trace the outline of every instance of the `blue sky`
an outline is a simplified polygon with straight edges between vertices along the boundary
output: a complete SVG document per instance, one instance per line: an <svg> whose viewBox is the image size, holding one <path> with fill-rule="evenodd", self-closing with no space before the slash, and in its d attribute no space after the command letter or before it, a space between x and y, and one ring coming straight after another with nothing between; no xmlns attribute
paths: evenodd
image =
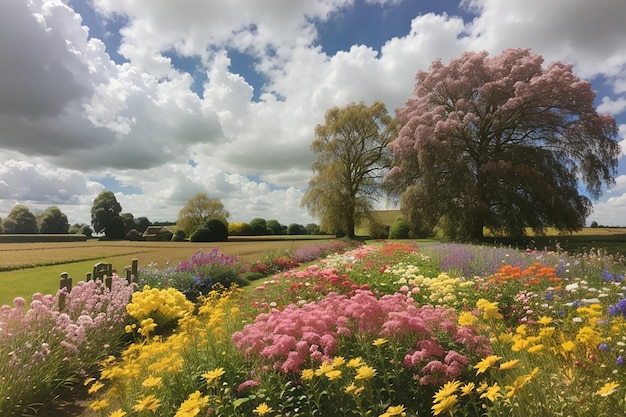
<svg viewBox="0 0 626 417"><path fill-rule="evenodd" d="M300 205L315 156L308 149L327 109L353 102L382 100L391 113L412 95L415 74L438 58L446 62L469 50L487 50L493 56L510 47L525 47L544 56L546 62L557 60L573 64L577 76L593 81L599 112L613 114L621 128L617 140L623 143L626 133L626 29L622 21L626 13L626 2L611 0L506 0L286 0L269 2L254 0L187 1L184 8L175 0L47 0L40 2L0 1L3 11L0 21L0 99L0 217L5 217L15 204L27 204L34 212L57 204L72 222L89 222L92 201L103 188L115 191L124 211L156 221L175 220L178 210L198 191L221 199L231 214L231 221L248 221L256 217L304 224L314 221ZM626 161L621 158L616 187L605 192L589 218L602 224L626 226Z"/></svg>

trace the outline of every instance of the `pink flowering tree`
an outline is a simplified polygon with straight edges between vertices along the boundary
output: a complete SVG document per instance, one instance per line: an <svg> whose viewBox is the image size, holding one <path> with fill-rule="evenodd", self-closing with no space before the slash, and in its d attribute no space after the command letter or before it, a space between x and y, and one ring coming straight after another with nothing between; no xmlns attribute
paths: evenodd
<svg viewBox="0 0 626 417"><path fill-rule="evenodd" d="M538 232L551 225L562 231L574 231L582 228L591 208L591 199L599 198L603 185L613 185L620 150L616 140L617 130L614 118L608 115L599 115L594 108L595 95L590 84L574 75L572 66L555 61L544 67L542 57L525 49L508 49L498 56L490 58L486 52L469 52L445 65L439 60L434 61L429 71L417 73L414 94L396 113L400 126L399 135L390 145L394 155L394 166L388 175L393 193L401 197L401 206L416 233L428 234L439 223L450 238L481 239L484 227L521 236L526 226ZM586 195L580 192L579 181L586 186Z"/></svg>

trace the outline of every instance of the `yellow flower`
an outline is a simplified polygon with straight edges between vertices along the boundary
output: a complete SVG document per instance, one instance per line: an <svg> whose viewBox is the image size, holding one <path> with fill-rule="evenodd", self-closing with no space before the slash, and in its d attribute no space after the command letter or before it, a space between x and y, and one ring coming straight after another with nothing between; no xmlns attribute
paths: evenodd
<svg viewBox="0 0 626 417"><path fill-rule="evenodd" d="M105 399L101 399L103 400L97 400L92 402L89 407L93 410L96 411L101 410L107 407L108 405L108 401Z"/></svg>
<svg viewBox="0 0 626 417"><path fill-rule="evenodd" d="M136 404L133 408L136 412L149 411L155 411L160 405L159 401L154 395L150 395L141 400L138 400Z"/></svg>
<svg viewBox="0 0 626 417"><path fill-rule="evenodd" d="M476 366L475 364L474 369L478 369L476 373L477 375L485 372L486 370L495 365L495 363L501 359L503 358L495 355L491 355L481 360Z"/></svg>
<svg viewBox="0 0 626 417"><path fill-rule="evenodd" d="M541 351L544 347L544 345L542 344L538 344L528 348L527 351L530 353L535 353Z"/></svg>
<svg viewBox="0 0 626 417"><path fill-rule="evenodd" d="M148 388L157 387L162 385L162 379L163 378L159 377L150 376L143 381L142 384L143 387Z"/></svg>
<svg viewBox="0 0 626 417"><path fill-rule="evenodd" d="M432 405L433 415L438 415L452 408L457 402L457 395L452 395L442 399L442 401L441 401Z"/></svg>
<svg viewBox="0 0 626 417"><path fill-rule="evenodd" d="M500 370L506 370L513 369L517 367L519 363L519 359L515 359L505 362L501 363L499 367Z"/></svg>
<svg viewBox="0 0 626 417"><path fill-rule="evenodd" d="M595 393L603 397L606 397L612 394L617 391L617 389L620 385L616 382L608 382Z"/></svg>
<svg viewBox="0 0 626 417"><path fill-rule="evenodd" d="M111 417L123 417L127 415L127 413L120 409L118 409L114 411L108 416Z"/></svg>
<svg viewBox="0 0 626 417"><path fill-rule="evenodd" d="M508 390L507 393L507 397L511 397L518 393L518 392L530 379L531 378L527 375L521 375L516 378L511 386L506 386L504 387Z"/></svg>
<svg viewBox="0 0 626 417"><path fill-rule="evenodd" d="M342 371L334 369L336 370L332 370L325 373L325 375L329 380L333 380L338 379L341 377L341 372Z"/></svg>
<svg viewBox="0 0 626 417"><path fill-rule="evenodd" d="M351 368L358 368L364 365L365 365L365 363L361 357L351 359L348 363L347 366Z"/></svg>
<svg viewBox="0 0 626 417"><path fill-rule="evenodd" d="M481 309L483 312L483 319L489 319L491 318L496 319L502 319L503 315L499 311L497 302L491 302L485 299L479 299L476 304L477 308Z"/></svg>
<svg viewBox="0 0 626 417"><path fill-rule="evenodd" d="M494 385L488 387L485 392L481 394L480 398L488 398L490 401L495 402L497 398L503 397L503 395L500 391L500 386L496 383L492 384Z"/></svg>
<svg viewBox="0 0 626 417"><path fill-rule="evenodd" d="M318 369L315 370L315 375L318 376L324 375L328 372L334 370L334 366L330 362L326 362L322 364L321 364Z"/></svg>
<svg viewBox="0 0 626 417"><path fill-rule="evenodd" d="M461 326L471 326L476 322L477 318L470 312L461 312L459 315L458 320L458 324Z"/></svg>
<svg viewBox="0 0 626 417"><path fill-rule="evenodd" d="M199 414L202 408L207 405L209 401L208 397L202 395L199 390L194 392L195 393L190 394L186 400L181 404L177 412L174 417L194 417Z"/></svg>
<svg viewBox="0 0 626 417"><path fill-rule="evenodd" d="M216 369L203 374L201 376L205 378L208 386L214 385L225 372L223 368L216 368Z"/></svg>
<svg viewBox="0 0 626 417"><path fill-rule="evenodd" d="M466 396L471 394L475 387L475 383L474 382L470 382L466 384L465 384L460 388L461 392L461 396Z"/></svg>
<svg viewBox="0 0 626 417"><path fill-rule="evenodd" d="M576 340L588 346L597 346L601 341L601 337L594 330L594 329L589 326L585 326L578 331L576 338Z"/></svg>
<svg viewBox="0 0 626 417"><path fill-rule="evenodd" d="M376 376L377 370L367 365L363 365L357 369L357 375L355 376L355 380L365 380L370 379Z"/></svg>
<svg viewBox="0 0 626 417"><path fill-rule="evenodd" d="M387 343L387 340L383 338L377 338L372 344L377 347L382 346L383 344Z"/></svg>
<svg viewBox="0 0 626 417"><path fill-rule="evenodd" d="M332 366L337 367L342 366L345 362L345 358L343 357L339 356L332 359Z"/></svg>
<svg viewBox="0 0 626 417"><path fill-rule="evenodd" d="M252 411L256 414L261 416L272 412L274 410L264 402L260 404Z"/></svg>
<svg viewBox="0 0 626 417"><path fill-rule="evenodd" d="M553 321L554 320L550 317L546 316L542 316L537 322L538 324L545 325L551 324Z"/></svg>
<svg viewBox="0 0 626 417"><path fill-rule="evenodd" d="M565 352L570 352L574 350L575 346L574 342L573 342L570 340L567 341L561 344L562 351Z"/></svg>
<svg viewBox="0 0 626 417"><path fill-rule="evenodd" d="M402 416L406 416L405 408L402 404L397 406L389 406L385 413L382 414L378 417L383 417Z"/></svg>
<svg viewBox="0 0 626 417"><path fill-rule="evenodd" d="M99 381L97 381L89 388L88 393L91 394L95 393L103 387L104 387L104 384Z"/></svg>
<svg viewBox="0 0 626 417"><path fill-rule="evenodd" d="M364 390L364 387L362 386L357 386L353 383L352 383L344 389L344 391L346 394L350 394L351 393L356 396L357 395L362 391Z"/></svg>
<svg viewBox="0 0 626 417"><path fill-rule="evenodd" d="M302 370L301 376L303 380L311 380L314 376L314 371L311 369L306 369Z"/></svg>
<svg viewBox="0 0 626 417"><path fill-rule="evenodd" d="M447 397L452 395L458 389L461 384L460 381L448 381L441 387L433 397L434 402L440 402Z"/></svg>

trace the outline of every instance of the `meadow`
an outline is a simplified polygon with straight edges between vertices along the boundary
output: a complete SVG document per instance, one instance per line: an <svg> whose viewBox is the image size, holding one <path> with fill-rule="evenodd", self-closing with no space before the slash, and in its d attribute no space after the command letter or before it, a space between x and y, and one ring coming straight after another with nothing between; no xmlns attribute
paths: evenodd
<svg viewBox="0 0 626 417"><path fill-rule="evenodd" d="M382 416L525 416L529 415L610 416L626 414L626 266L623 255L592 247L575 253L537 248L522 250L506 246L407 241L347 242L311 242L298 248L268 250L245 262L212 246L176 263L156 263L142 269L139 288L132 288L124 279L115 279L110 290L91 282L66 295L64 311L57 310L58 296L36 296L31 303L19 298L12 306L2 307L0 318L0 375L12 375L0 381L0 415L29 411L44 416L116 417L131 416ZM72 408L58 407L68 392L80 393Z"/></svg>
<svg viewBox="0 0 626 417"><path fill-rule="evenodd" d="M198 250L209 250L215 247L216 243L125 241L107 241L89 240L85 242L0 243L0 305L9 304L17 296L28 298L32 293L55 294L59 287L59 275L65 271L76 282L85 279L86 274L92 271L93 265L99 262L111 263L121 276L125 267L131 264L132 259L138 259L140 268L155 264L164 267L170 264L174 265L189 258ZM235 239L219 244L220 250L229 255L238 256L241 261L254 261L273 251L294 251L301 247L312 245L311 240L325 240L327 236L317 236L301 237L285 236L280 238L252 241L248 239Z"/></svg>

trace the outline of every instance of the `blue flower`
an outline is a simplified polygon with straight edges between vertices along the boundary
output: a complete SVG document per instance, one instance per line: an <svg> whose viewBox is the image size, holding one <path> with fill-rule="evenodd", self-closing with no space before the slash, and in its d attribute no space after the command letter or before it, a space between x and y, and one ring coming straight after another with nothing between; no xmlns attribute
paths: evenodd
<svg viewBox="0 0 626 417"><path fill-rule="evenodd" d="M622 356L621 355L617 357L616 362L617 365L622 365L624 364L624 360Z"/></svg>
<svg viewBox="0 0 626 417"><path fill-rule="evenodd" d="M598 348L600 349L598 350L604 351L608 351L610 349L608 345L605 343L601 343Z"/></svg>

